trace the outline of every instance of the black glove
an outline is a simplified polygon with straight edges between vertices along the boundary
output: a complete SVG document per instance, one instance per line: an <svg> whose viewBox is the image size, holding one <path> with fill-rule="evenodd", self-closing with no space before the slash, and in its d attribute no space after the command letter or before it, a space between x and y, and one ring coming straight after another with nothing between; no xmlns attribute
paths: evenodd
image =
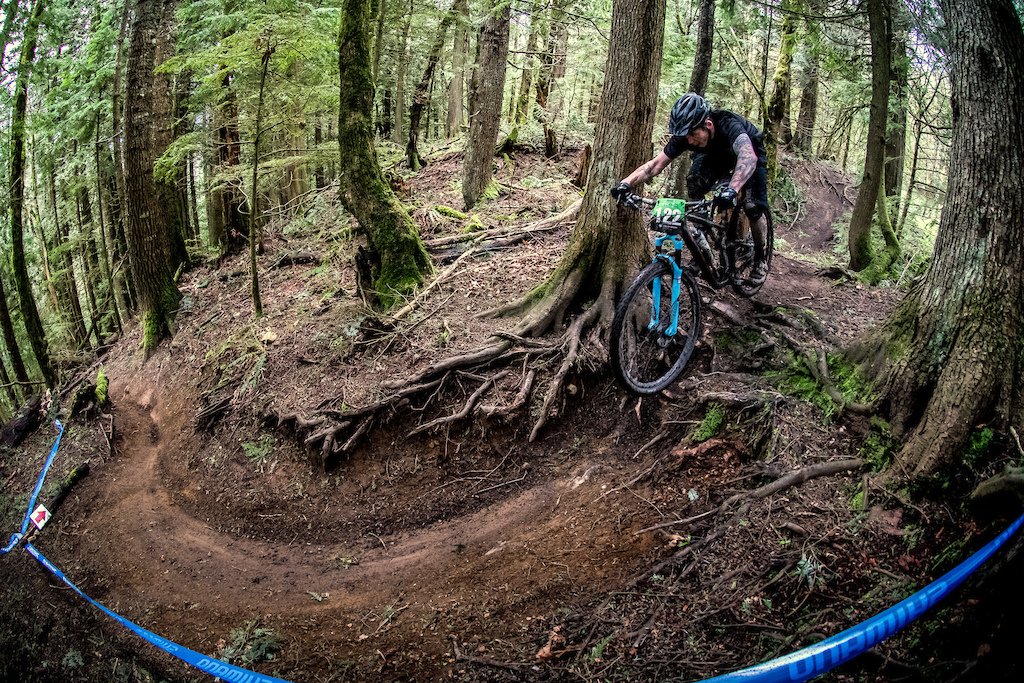
<svg viewBox="0 0 1024 683"><path fill-rule="evenodd" d="M717 194L714 198L715 205L725 209L735 208L738 203L738 194L736 190L730 187L727 187Z"/></svg>
<svg viewBox="0 0 1024 683"><path fill-rule="evenodd" d="M621 205L626 201L627 197L630 193L630 187L626 182L621 182L613 187L610 192L613 197L615 198L617 205Z"/></svg>

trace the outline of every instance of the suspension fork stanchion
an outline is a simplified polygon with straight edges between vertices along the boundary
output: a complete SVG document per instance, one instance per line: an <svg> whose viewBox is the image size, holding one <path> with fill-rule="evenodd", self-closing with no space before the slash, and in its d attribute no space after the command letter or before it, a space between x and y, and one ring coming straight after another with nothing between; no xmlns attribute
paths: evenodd
<svg viewBox="0 0 1024 683"><path fill-rule="evenodd" d="M665 331L665 335L669 337L673 336L677 333L679 312L678 303L681 286L682 270L677 261L666 254L658 253L654 258L669 264L672 268L673 276L671 295L671 312L670 325ZM660 306L661 284L659 277L657 286L652 287L652 321L650 329L652 329L658 324L660 316ZM666 239L671 239L678 253L683 247L676 236L668 235L662 235L655 239L655 249L659 250Z"/></svg>

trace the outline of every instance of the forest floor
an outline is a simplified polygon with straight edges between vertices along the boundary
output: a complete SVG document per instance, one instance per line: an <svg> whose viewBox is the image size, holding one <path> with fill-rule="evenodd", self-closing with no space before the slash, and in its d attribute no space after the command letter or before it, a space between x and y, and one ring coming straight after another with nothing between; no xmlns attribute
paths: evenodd
<svg viewBox="0 0 1024 683"><path fill-rule="evenodd" d="M786 167L798 192L778 212L776 261L764 289L750 300L707 289L706 337L681 379L660 395L639 400L618 387L603 362L587 362L569 376L565 401L534 442L528 439L546 381L511 419L489 419L478 413L417 432L428 421L457 413L492 369L452 374L441 384L344 426L339 412L383 401L391 386L437 360L471 350L515 321L476 318L477 313L517 297L543 279L562 254L572 221L516 244L473 254L401 320L377 320L356 296L350 224L324 201L313 205L303 220L270 229L259 275L265 316L254 323L244 258L185 273L177 333L144 363L135 327L75 381L93 381L100 364L109 380L109 403L100 412L71 417L41 499L45 500L72 467L88 460L92 469L33 544L89 596L164 639L288 681L697 681L800 648L860 622L923 587L1001 529L971 518L961 503L976 481L950 475L940 496L869 487L861 469L819 478L752 501L737 517L722 502L808 465L857 457L880 444L869 420L798 397L786 389L786 354L765 347L762 325L813 312L828 343L798 325L783 333L831 352L883 318L903 295L899 288L867 287L836 274L836 226L844 225L856 188L832 166L790 160ZM23 551L0 558L0 679L7 681L189 681L210 679L132 634L64 587ZM967 671L985 672L989 680L1020 680L991 654L1005 648L1020 601L983 599L981 582L830 677L834 680L951 680ZM498 172L507 193L475 212L487 228L528 224L565 208L575 197L573 152L553 162L524 150ZM459 157L441 156L401 188L428 240L457 233L465 222L438 214L436 205L459 206ZM46 422L30 438L0 454L3 520L15 531L56 431ZM351 448L326 458L303 442L330 428ZM517 384L498 384L484 402L507 406ZM509 368L513 380L550 360L535 356ZM281 257L312 253L313 263L287 265ZM439 268L454 255L438 253Z"/></svg>

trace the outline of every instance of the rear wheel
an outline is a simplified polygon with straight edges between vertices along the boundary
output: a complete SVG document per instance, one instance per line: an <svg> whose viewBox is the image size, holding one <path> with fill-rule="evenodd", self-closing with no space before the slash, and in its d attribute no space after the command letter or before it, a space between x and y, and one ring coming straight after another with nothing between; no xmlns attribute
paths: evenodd
<svg viewBox="0 0 1024 683"><path fill-rule="evenodd" d="M671 295L674 271L669 263L659 260L645 267L627 290L617 306L611 329L611 365L618 380L630 391L644 395L656 393L670 384L681 372L690 358L700 333L701 321L701 303L696 281L686 269L681 274L678 302L678 320L676 334L668 335L672 313Z"/></svg>
<svg viewBox="0 0 1024 683"><path fill-rule="evenodd" d="M749 297L755 294L762 288L764 281L755 283L750 278L755 262L754 253L754 245L752 233L748 228L745 239L732 241L723 252L726 270L732 277L732 288L738 294L745 297ZM773 232L773 220L770 212L766 211L764 215L766 219L765 242L764 253L766 262L770 270L773 254L774 239ZM729 235L737 235L735 222L739 220L747 220L740 210L734 211L733 223L730 227Z"/></svg>

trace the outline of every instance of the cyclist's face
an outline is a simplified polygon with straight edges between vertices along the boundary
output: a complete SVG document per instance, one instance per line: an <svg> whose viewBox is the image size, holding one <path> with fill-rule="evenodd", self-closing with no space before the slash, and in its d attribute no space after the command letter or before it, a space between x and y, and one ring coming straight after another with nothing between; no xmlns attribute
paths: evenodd
<svg viewBox="0 0 1024 683"><path fill-rule="evenodd" d="M707 122L706 122L686 135L686 140L689 146L696 149L702 149L707 146L710 139L710 132L707 126Z"/></svg>

